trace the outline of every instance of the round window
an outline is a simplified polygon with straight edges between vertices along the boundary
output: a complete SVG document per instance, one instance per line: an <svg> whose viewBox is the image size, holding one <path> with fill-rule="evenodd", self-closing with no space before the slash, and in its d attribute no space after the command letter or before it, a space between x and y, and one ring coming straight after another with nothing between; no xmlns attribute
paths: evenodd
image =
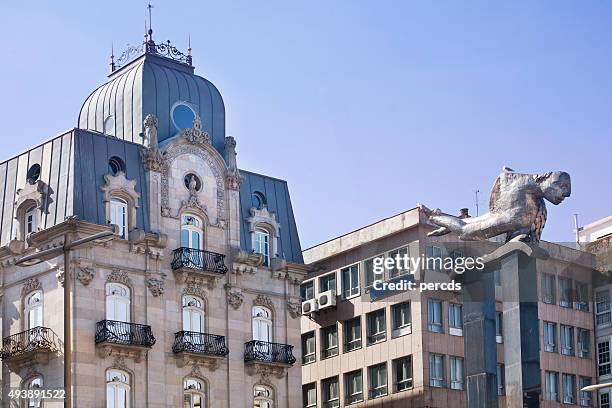
<svg viewBox="0 0 612 408"><path fill-rule="evenodd" d="M116 135L115 134L115 121L114 116L110 115L105 120L103 126L103 133L112 136Z"/></svg>
<svg viewBox="0 0 612 408"><path fill-rule="evenodd" d="M111 174L115 175L115 176L120 172L126 173L125 172L125 164L122 159L116 156L114 156L110 158L108 163Z"/></svg>
<svg viewBox="0 0 612 408"><path fill-rule="evenodd" d="M41 170L41 166L37 163L31 166L28 170L26 178L28 183L30 184L34 184L40 177Z"/></svg>
<svg viewBox="0 0 612 408"><path fill-rule="evenodd" d="M258 209L261 209L266 206L266 203L265 196L260 192L257 191L252 194L252 206Z"/></svg>
<svg viewBox="0 0 612 408"><path fill-rule="evenodd" d="M196 114L192 108L188 105L184 103L177 103L172 110L172 120L174 125L179 131L185 129L193 127L193 122L196 116Z"/></svg>
<svg viewBox="0 0 612 408"><path fill-rule="evenodd" d="M193 173L189 173L185 175L184 180L184 184L186 188L190 191L200 191L202 185L199 177Z"/></svg>

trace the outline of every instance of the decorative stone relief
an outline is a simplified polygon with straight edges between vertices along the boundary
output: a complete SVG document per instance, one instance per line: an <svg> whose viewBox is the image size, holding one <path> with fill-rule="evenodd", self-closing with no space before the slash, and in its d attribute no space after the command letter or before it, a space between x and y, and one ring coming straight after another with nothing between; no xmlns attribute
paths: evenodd
<svg viewBox="0 0 612 408"><path fill-rule="evenodd" d="M179 137L184 137L188 141L193 144L197 146L210 145L211 141L209 136L207 132L202 131L202 125L201 118L197 114L194 119L192 124L192 128L184 129L179 135Z"/></svg>
<svg viewBox="0 0 612 408"><path fill-rule="evenodd" d="M197 296L201 298L206 298L207 294L203 287L199 284L191 282L189 282L185 287L183 290L183 294L188 294Z"/></svg>
<svg viewBox="0 0 612 408"><path fill-rule="evenodd" d="M163 295L165 288L165 274L161 274L159 278L157 277L149 276L146 278L146 282L147 286L154 297L157 297Z"/></svg>
<svg viewBox="0 0 612 408"><path fill-rule="evenodd" d="M271 384L270 377L275 377L279 379L283 377L288 367L280 366L275 366L263 363L249 363L246 367L247 374L250 376L260 376L260 383Z"/></svg>
<svg viewBox="0 0 612 408"><path fill-rule="evenodd" d="M292 318L295 319L301 316L301 304L299 301L287 300L286 305L289 313Z"/></svg>
<svg viewBox="0 0 612 408"><path fill-rule="evenodd" d="M85 286L89 285L95 276L95 269L92 267L76 267L76 277L78 281ZM64 286L64 282L65 276L63 265L58 268L56 276L59 282L62 287Z"/></svg>
<svg viewBox="0 0 612 408"><path fill-rule="evenodd" d="M260 294L254 299L253 304L256 305L264 306L268 308L273 309L274 307L273 303L270 297Z"/></svg>
<svg viewBox="0 0 612 408"><path fill-rule="evenodd" d="M227 297L228 304L234 308L235 310L239 309L243 302L243 295L240 289L232 286L227 283L225 286Z"/></svg>
<svg viewBox="0 0 612 408"><path fill-rule="evenodd" d="M227 188L233 190L239 190L242 181L242 177L237 167L236 158L236 150L235 152L236 143L235 139L231 136L227 136L225 139L225 161L227 165L227 170L225 174L225 177Z"/></svg>
<svg viewBox="0 0 612 408"><path fill-rule="evenodd" d="M107 282L115 282L123 284L127 286L132 287L134 286L132 280L131 280L126 272L118 268L114 268L108 276L107 278Z"/></svg>
<svg viewBox="0 0 612 408"><path fill-rule="evenodd" d="M38 290L42 288L42 286L38 278L34 277L27 280L26 281L23 286L21 292L22 296L24 296L29 293L35 290Z"/></svg>
<svg viewBox="0 0 612 408"><path fill-rule="evenodd" d="M121 369L125 371L128 371L128 368L124 357L122 356L116 356L113 363L113 367L116 368Z"/></svg>

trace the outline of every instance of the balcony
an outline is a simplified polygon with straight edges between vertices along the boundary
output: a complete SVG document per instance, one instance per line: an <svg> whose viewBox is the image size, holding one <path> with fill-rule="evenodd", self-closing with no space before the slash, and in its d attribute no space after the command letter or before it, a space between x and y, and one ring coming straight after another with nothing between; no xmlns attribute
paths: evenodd
<svg viewBox="0 0 612 408"><path fill-rule="evenodd" d="M151 327L146 325L110 320L103 320L96 324L95 342L98 347L99 353L102 357L113 356L129 357L139 362L143 352L149 349L155 344L156 340L152 333Z"/></svg>
<svg viewBox="0 0 612 408"><path fill-rule="evenodd" d="M225 264L225 255L209 251L184 247L181 247L174 250L174 256L171 265L178 283L192 282L206 285L211 289L215 288L220 278L229 270Z"/></svg>
<svg viewBox="0 0 612 408"><path fill-rule="evenodd" d="M292 355L293 346L284 344L268 342L264 341L253 340L245 343L245 352L244 359L245 363L256 362L285 365L290 366L296 362L296 358Z"/></svg>
<svg viewBox="0 0 612 408"><path fill-rule="evenodd" d="M4 338L2 342L2 348L0 351L0 358L12 367L19 367L30 363L47 364L51 355L61 350L61 343L54 331L49 328L39 326L32 329L21 332Z"/></svg>
<svg viewBox="0 0 612 408"><path fill-rule="evenodd" d="M175 332L175 340L172 349L177 358L177 363L179 367L183 367L187 365L200 364L207 366L213 370L219 366L219 362L229 353L224 336L211 334L187 331Z"/></svg>

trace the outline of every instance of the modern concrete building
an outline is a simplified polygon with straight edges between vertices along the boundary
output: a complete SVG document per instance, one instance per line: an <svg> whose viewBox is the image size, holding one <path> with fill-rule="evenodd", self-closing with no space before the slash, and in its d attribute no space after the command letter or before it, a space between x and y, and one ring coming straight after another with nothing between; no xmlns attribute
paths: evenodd
<svg viewBox="0 0 612 408"><path fill-rule="evenodd" d="M612 320L611 316L612 282L611 278L612 270L612 216L610 216L581 227L578 232L580 246L596 256L597 268L600 273L595 281L595 288L594 292L595 304L596 345L597 349L597 383L607 383L612 382L612 361L610 356L612 344ZM598 400L600 408L610 408L612 404L612 388L599 390Z"/></svg>
<svg viewBox="0 0 612 408"><path fill-rule="evenodd" d="M221 95L212 83L195 74L190 50L185 55L167 43L155 43L150 29L143 44L112 60L109 80L91 93L81 108L77 127L0 164L0 310L2 407L15 406L7 397L10 389L62 388L64 383L63 368L65 353L70 351L73 407L199 407L298 407L301 403L301 371L292 354L300 349L300 312L299 285L306 273L286 181L237 169L235 139L225 134L225 109ZM68 278L72 288L72 341L65 345L63 333L63 285ZM60 251L79 239L110 230L109 223L119 226L113 240L97 241L67 250L67 264ZM19 407L62 406L61 401L19 400ZM72 273L65 277L67 265Z"/></svg>
<svg viewBox="0 0 612 408"><path fill-rule="evenodd" d="M427 233L433 229L419 209L412 209L304 250L304 260L312 269L300 288L303 302L302 333L302 358L303 407L327 408L354 405L358 407L467 407L466 380L469 373L465 366L466 357L463 293L459 291L408 291L382 296L372 289L374 258L407 254L411 257L444 257L461 255L462 249L453 236L427 237ZM535 323L531 320L536 333L503 324L505 315L512 304L504 300L501 273L494 272L496 308L494 346L496 361L493 370L500 407L522 407L527 393L541 407L573 406L594 406L590 394L579 392L580 387L591 383L596 377L592 291L593 255L563 246L541 241L542 256L534 258L537 292ZM417 282L442 282L449 274L436 267L417 268L414 277ZM504 358L526 348L532 351L530 363L506 368ZM408 271L392 269L385 272L384 280L396 281ZM483 354L485 349L470 347L473 354ZM529 378L533 386L527 390L521 388ZM507 400L512 396L521 400L512 403ZM504 350L509 344L516 345L513 350Z"/></svg>

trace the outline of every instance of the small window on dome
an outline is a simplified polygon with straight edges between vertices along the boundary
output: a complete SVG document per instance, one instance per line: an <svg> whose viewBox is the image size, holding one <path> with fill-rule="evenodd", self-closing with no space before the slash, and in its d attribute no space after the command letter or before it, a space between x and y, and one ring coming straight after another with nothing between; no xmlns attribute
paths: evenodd
<svg viewBox="0 0 612 408"><path fill-rule="evenodd" d="M125 173L125 164L122 159L116 156L114 156L110 158L108 163L111 173L116 176L119 172L121 172Z"/></svg>
<svg viewBox="0 0 612 408"><path fill-rule="evenodd" d="M265 197L261 192L257 191L252 194L252 206L258 209L261 209L266 206L266 201Z"/></svg>
<svg viewBox="0 0 612 408"><path fill-rule="evenodd" d="M26 178L29 184L33 184L39 179L41 171L41 167L40 164L36 163L31 166L28 170Z"/></svg>
<svg viewBox="0 0 612 408"><path fill-rule="evenodd" d="M103 133L107 135L114 136L115 136L115 120L113 115L108 115L104 121L103 128Z"/></svg>
<svg viewBox="0 0 612 408"><path fill-rule="evenodd" d="M180 102L175 105L172 109L171 117L174 125L179 131L184 129L191 128L196 115L192 107L185 103Z"/></svg>

